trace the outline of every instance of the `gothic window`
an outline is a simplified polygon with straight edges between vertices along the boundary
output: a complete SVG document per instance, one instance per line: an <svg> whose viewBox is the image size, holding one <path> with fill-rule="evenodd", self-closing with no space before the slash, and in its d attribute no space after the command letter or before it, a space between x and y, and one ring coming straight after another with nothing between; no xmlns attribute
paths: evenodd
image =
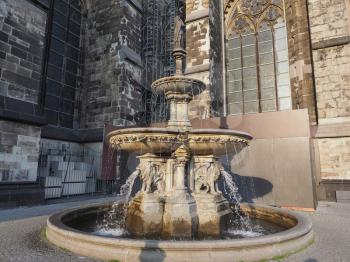
<svg viewBox="0 0 350 262"><path fill-rule="evenodd" d="M284 11L283 0L227 0L225 7L226 50L227 90L227 104L228 114L242 114L275 111L282 110L291 109L291 98L288 55L286 26L284 18Z"/></svg>

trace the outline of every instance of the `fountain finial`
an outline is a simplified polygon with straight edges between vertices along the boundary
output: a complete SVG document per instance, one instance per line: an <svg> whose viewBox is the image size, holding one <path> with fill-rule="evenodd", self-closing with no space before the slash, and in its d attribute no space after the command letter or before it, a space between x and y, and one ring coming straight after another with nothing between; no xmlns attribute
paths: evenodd
<svg viewBox="0 0 350 262"><path fill-rule="evenodd" d="M182 75L183 73L183 60L186 56L186 52L184 48L184 31L185 25L183 21L178 14L175 18L174 39L174 45L173 54L176 64L176 75Z"/></svg>

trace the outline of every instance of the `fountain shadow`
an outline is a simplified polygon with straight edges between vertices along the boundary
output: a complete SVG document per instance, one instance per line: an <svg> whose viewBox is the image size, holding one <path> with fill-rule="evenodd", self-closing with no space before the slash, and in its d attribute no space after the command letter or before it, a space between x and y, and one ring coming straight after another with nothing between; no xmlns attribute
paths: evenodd
<svg viewBox="0 0 350 262"><path fill-rule="evenodd" d="M144 249L143 247L139 256L139 261L144 262L163 262L165 259L166 255L165 251L160 248L157 248L154 243L149 243L146 241Z"/></svg>
<svg viewBox="0 0 350 262"><path fill-rule="evenodd" d="M225 171L230 174L238 189L238 192L242 199L241 202L250 203L254 203L256 199L261 198L266 195L272 192L273 184L269 181L265 179L257 177L249 176L241 176L232 172L228 169ZM226 198L229 199L227 194L224 188L224 183L222 179L219 183L219 188Z"/></svg>
<svg viewBox="0 0 350 262"><path fill-rule="evenodd" d="M225 169L228 173L232 176L233 180L238 188L238 192L242 198L242 202L250 203L254 203L254 200L262 197L272 192L273 184L269 181L265 179L259 177L249 176L242 176L231 171L231 165L232 161L235 157L239 163L240 159L246 159L246 156L243 155L247 153L246 152L244 147L237 148L234 156L230 155L226 155L225 161L222 161ZM230 129L226 119L228 118L222 117L220 118L219 129ZM222 180L219 186L222 189L223 189L224 185ZM222 190L221 190L226 198L228 197L224 190Z"/></svg>

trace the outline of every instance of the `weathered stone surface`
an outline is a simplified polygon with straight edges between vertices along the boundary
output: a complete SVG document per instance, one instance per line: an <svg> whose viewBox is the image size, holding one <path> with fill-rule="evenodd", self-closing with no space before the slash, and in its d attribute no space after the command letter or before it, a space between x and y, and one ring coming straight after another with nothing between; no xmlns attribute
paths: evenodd
<svg viewBox="0 0 350 262"><path fill-rule="evenodd" d="M37 175L37 169L38 165L37 161L39 154L39 144L41 131L39 127L34 127L29 125L13 122L2 120L0 120L0 182L30 181L36 181Z"/></svg>
<svg viewBox="0 0 350 262"><path fill-rule="evenodd" d="M312 73L311 49L309 33L307 1L303 0L285 0L285 9L288 40L289 57L292 97L293 109L307 108L309 112L310 121L314 123L317 121L316 113L315 100L314 85Z"/></svg>
<svg viewBox="0 0 350 262"><path fill-rule="evenodd" d="M316 81L317 101L318 111L320 122L327 122L327 119L336 118L346 118L350 119L350 74L349 70L350 66L350 45L346 45L344 46L338 46L325 49L321 49L314 51L315 73Z"/></svg>
<svg viewBox="0 0 350 262"><path fill-rule="evenodd" d="M350 66L350 46L349 41L342 41L343 38L349 36L350 28L349 4L342 0L331 1L309 0L311 35L313 47L319 47L313 51L314 65L316 84L317 101L318 115L321 123L331 121L335 118L350 118L350 73L348 69ZM325 45L328 42L334 44ZM322 48L322 43L326 47Z"/></svg>
<svg viewBox="0 0 350 262"><path fill-rule="evenodd" d="M343 138L332 138L316 139L320 154L320 159L321 179L350 179L350 137L345 137Z"/></svg>
<svg viewBox="0 0 350 262"><path fill-rule="evenodd" d="M199 1L186 0L186 15L187 19L186 26L186 49L187 53L186 62L186 74L192 77L202 80L207 86L207 90L194 98L190 105L189 114L191 118L207 118L213 115L221 114L222 108L222 62L221 43L222 39L221 22L220 1L198 0Z"/></svg>
<svg viewBox="0 0 350 262"><path fill-rule="evenodd" d="M133 57L138 57L141 53L141 26L142 18L141 14L130 2L122 0L109 0L107 1L87 1L85 5L85 11L87 15L85 19L83 32L84 36L85 56L84 79L84 97L85 105L83 105L82 122L87 127L102 127L106 123L112 123L116 125L126 125L136 123L139 115L142 111L141 67L133 62L125 59L125 46L129 51L134 53Z"/></svg>
<svg viewBox="0 0 350 262"><path fill-rule="evenodd" d="M33 103L38 103L41 85L40 84L40 76L42 68L42 61L45 42L45 38L47 14L42 9L35 5L30 1L22 0L10 1L6 0L1 2L0 21L0 73L0 79L2 83L7 83L6 91L0 92L3 95Z"/></svg>

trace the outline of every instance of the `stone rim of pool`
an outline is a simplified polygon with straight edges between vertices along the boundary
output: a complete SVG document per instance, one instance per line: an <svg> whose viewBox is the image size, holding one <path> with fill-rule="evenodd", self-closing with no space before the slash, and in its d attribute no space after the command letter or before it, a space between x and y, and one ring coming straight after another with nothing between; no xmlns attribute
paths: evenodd
<svg viewBox="0 0 350 262"><path fill-rule="evenodd" d="M298 213L283 209L261 205L241 204L242 211L253 216L268 219L277 219L274 223L281 223L287 226L294 221L295 225L287 230L277 233L254 238L249 238L230 240L204 240L198 241L148 240L138 239L116 238L98 236L72 228L63 223L62 219L68 216L78 217L82 216L88 212L96 212L102 208L106 208L112 204L103 205L99 204L66 210L50 216L47 222L46 236L49 241L58 246L77 254L99 259L110 260L117 259L121 261L197 261L253 261L281 256L296 252L306 247L312 242L314 238L311 219L305 214Z"/></svg>

